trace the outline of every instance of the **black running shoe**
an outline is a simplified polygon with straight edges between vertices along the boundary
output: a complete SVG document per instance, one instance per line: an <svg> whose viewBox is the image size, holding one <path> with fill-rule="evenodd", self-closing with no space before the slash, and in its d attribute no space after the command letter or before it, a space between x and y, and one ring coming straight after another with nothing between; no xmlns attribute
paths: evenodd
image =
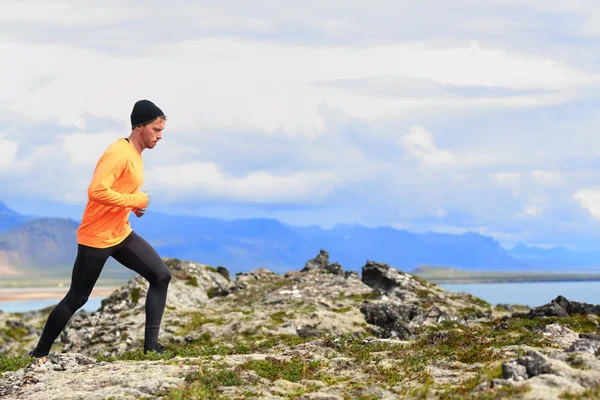
<svg viewBox="0 0 600 400"><path fill-rule="evenodd" d="M35 349L31 351L23 356L23 358L39 358L44 357L47 355L40 354L35 351Z"/></svg>
<svg viewBox="0 0 600 400"><path fill-rule="evenodd" d="M146 354L148 352L152 351L160 355L161 355L165 352L165 348L162 344L158 343L156 343L153 347L148 349L144 349L144 354Z"/></svg>

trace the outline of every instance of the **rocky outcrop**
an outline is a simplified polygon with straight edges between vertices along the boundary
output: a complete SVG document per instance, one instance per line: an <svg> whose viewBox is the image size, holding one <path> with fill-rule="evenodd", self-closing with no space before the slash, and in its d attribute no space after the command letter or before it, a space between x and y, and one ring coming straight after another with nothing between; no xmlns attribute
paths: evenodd
<svg viewBox="0 0 600 400"><path fill-rule="evenodd" d="M335 275L344 276L343 268L338 262L329 263L329 254L326 250L321 250L319 254L313 259L308 261L305 266L300 272L306 272L310 271L317 270L328 272Z"/></svg>
<svg viewBox="0 0 600 400"><path fill-rule="evenodd" d="M360 275L329 261L329 254L323 250L302 269L280 275L263 268L236 274L232 281L227 270L187 261L164 259L173 273L159 339L169 350L162 356L144 356L141 352L145 318L144 306L148 285L137 276L105 299L99 312L79 312L72 318L50 356L5 373L0 378L0 395L10 399L36 399L42 394L46 399L169 398L283 398L322 399L371 398L468 398L472 394L484 398L557 398L566 393L577 395L600 384L600 350L596 306L572 302L559 296L550 304L524 313L509 305L493 306L468 294L453 293L382 263L367 261ZM21 315L0 313L1 346L8 352L20 347L24 352L38 337L49 310ZM486 378L488 371L501 371L494 379ZM478 384L473 394L464 391Z"/></svg>
<svg viewBox="0 0 600 400"><path fill-rule="evenodd" d="M360 307L360 310L365 316L366 321L376 327L372 331L378 336L384 338L396 338L406 340L414 336L407 323L415 319L422 312L416 305L405 305L371 304L365 304Z"/></svg>
<svg viewBox="0 0 600 400"><path fill-rule="evenodd" d="M586 303L571 301L568 300L562 296L559 296L547 304L533 309L529 313L530 318L541 317L567 317L573 315L582 315L587 314L600 315L600 305L594 305Z"/></svg>
<svg viewBox="0 0 600 400"><path fill-rule="evenodd" d="M127 285L115 291L108 297L102 301L99 311L90 313L82 311L75 314L59 338L65 352L73 352L94 355L116 355L140 347L144 333L145 315L144 310L148 284L141 276L135 276L128 281ZM178 316L168 311L175 310L182 312L194 312L206 305L211 297L229 294L233 289L232 283L214 269L205 265L173 259L166 259L165 262L172 272L172 277L167 296L167 308L163 320L161 338L172 341L177 332L173 327L178 325Z"/></svg>
<svg viewBox="0 0 600 400"><path fill-rule="evenodd" d="M0 397L8 399L37 399L60 400L103 400L111 398L155 398L156 394L181 386L185 375L185 370L190 371L191 367L183 368L177 365L170 365L160 362L145 361L139 362L115 362L111 363L99 362L92 358L77 354L59 354L36 360L31 363L24 369L14 372L5 373L0 384Z"/></svg>

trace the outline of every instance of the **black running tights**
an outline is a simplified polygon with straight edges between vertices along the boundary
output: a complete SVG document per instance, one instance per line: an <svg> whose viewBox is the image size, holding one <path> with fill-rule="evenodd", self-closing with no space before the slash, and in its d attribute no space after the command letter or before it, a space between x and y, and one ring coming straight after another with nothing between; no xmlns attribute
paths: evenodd
<svg viewBox="0 0 600 400"><path fill-rule="evenodd" d="M145 306L145 332L144 349L152 349L157 342L161 321L166 303L167 291L171 276L171 272L151 245L133 231L124 241L117 245L107 248L94 248L79 244L77 256L74 264L70 289L65 296L50 313L38 344L34 351L37 356L48 355L54 342L76 311L80 309L87 301L98 278L107 260L111 256L123 265L139 274L149 282L149 286Z"/></svg>

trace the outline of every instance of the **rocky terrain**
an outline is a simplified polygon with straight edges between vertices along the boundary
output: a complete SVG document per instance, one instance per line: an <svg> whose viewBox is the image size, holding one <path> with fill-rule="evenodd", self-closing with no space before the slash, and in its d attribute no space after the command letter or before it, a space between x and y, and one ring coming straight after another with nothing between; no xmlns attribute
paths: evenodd
<svg viewBox="0 0 600 400"><path fill-rule="evenodd" d="M228 270L176 259L164 259L173 273L159 341L168 348L164 355L143 354L144 308L147 283L137 276L104 300L98 312L79 312L73 317L48 356L37 360L21 357L36 343L50 309L27 313L0 313L0 397L11 399L215 399L219 398L322 399L600 399L600 336L598 319L600 306L573 302L560 296L549 304L531 310L509 305L492 305L470 295L453 293L382 263L367 261L360 274L343 270L341 264L331 263L325 250L301 268L281 275L262 268L230 277Z"/></svg>

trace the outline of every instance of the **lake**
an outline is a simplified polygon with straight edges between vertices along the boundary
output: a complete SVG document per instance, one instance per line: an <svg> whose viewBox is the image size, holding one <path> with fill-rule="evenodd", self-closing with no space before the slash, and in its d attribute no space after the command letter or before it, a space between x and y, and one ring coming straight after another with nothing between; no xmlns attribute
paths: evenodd
<svg viewBox="0 0 600 400"><path fill-rule="evenodd" d="M486 301L493 305L501 303L524 305L531 307L537 307L548 303L560 295L564 296L568 300L588 303L593 304L600 304L600 281L574 281L572 282L535 282L513 283L488 283L466 284L439 284L440 287L448 291L469 293Z"/></svg>
<svg viewBox="0 0 600 400"><path fill-rule="evenodd" d="M61 299L37 299L35 300L26 300L12 301L0 302L0 309L4 312L24 312L42 309L51 306L56 305ZM89 311L97 311L101 304L101 300L105 297L90 297L87 302L83 307L84 310Z"/></svg>

